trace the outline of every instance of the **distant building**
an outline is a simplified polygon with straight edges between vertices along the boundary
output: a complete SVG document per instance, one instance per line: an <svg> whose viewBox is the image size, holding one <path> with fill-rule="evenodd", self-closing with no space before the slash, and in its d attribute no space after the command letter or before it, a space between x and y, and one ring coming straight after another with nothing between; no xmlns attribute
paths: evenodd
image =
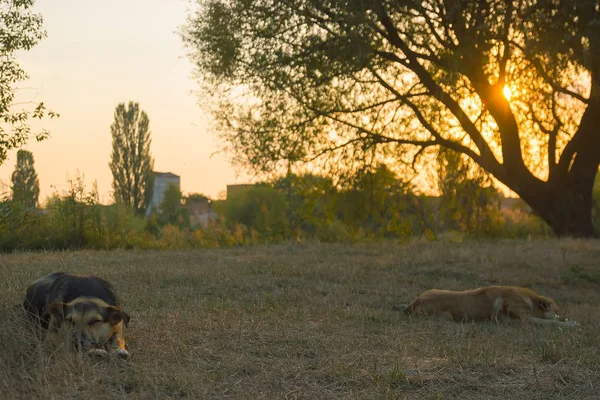
<svg viewBox="0 0 600 400"><path fill-rule="evenodd" d="M229 198L231 194L232 194L239 191L250 188L254 186L254 184L230 184L232 185L227 185L227 198Z"/></svg>
<svg viewBox="0 0 600 400"><path fill-rule="evenodd" d="M158 209L163 200L165 191L166 191L170 184L175 184L180 190L180 176L174 174L169 172L164 173L160 172L154 172L155 179L153 192L152 199L146 211L146 215L150 215L151 211Z"/></svg>
<svg viewBox="0 0 600 400"><path fill-rule="evenodd" d="M194 203L188 204L184 207L188 210L192 227L202 226L203 227L207 227L211 221L215 221L219 219L218 215L212 210L211 203L207 202L205 203Z"/></svg>

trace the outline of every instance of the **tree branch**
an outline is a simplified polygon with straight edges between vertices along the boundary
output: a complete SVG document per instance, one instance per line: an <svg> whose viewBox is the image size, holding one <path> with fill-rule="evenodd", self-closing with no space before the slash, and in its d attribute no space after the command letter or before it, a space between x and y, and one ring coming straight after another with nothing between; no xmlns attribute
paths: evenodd
<svg viewBox="0 0 600 400"><path fill-rule="evenodd" d="M415 7L420 13L420 14L424 19L430 30L432 35L437 41L441 45L445 48L453 50L457 47L454 43L441 37L428 13L429 12L433 13L433 10L428 9L424 6L428 5L425 2L421 3L416 1Z"/></svg>
<svg viewBox="0 0 600 400"><path fill-rule="evenodd" d="M548 135L548 144L547 155L549 170L549 175L548 180L552 179L556 169L556 145L557 137L558 133L562 126L562 123L555 115L556 123L551 129L545 128L543 121L537 117L534 111L532 106L530 104L529 109L531 115L532 121L537 125L542 132ZM553 100L553 107L555 102Z"/></svg>
<svg viewBox="0 0 600 400"><path fill-rule="evenodd" d="M503 52L502 57L499 63L499 75L498 84L503 87L506 82L506 69L507 63L510 57L509 35L512 19L513 5L512 1L508 1L505 16L503 41Z"/></svg>
<svg viewBox="0 0 600 400"><path fill-rule="evenodd" d="M585 104L589 104L589 99L579 94L561 86L555 82L545 70L542 63L539 59L535 58L529 58L524 47L514 41L510 41L509 44L520 50L523 54L524 58L527 59L546 83L549 84L553 91L565 94L578 100Z"/></svg>
<svg viewBox="0 0 600 400"><path fill-rule="evenodd" d="M448 109L458 120L464 130L468 134L479 150L480 154L481 165L501 180L505 178L503 169L495 157L488 144L468 116L456 101L441 88L433 79L425 68L419 63L416 54L409 49L407 45L400 37L394 25L380 1L375 4L375 11L378 16L379 20L385 29L384 36L392 45L402 51L406 58L402 59L395 54L391 57L415 73L426 88L430 91L432 95L448 108Z"/></svg>

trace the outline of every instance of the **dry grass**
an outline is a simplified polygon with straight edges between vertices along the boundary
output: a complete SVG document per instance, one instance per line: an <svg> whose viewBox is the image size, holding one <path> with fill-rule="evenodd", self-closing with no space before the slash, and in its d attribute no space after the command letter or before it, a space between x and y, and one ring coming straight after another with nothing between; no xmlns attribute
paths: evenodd
<svg viewBox="0 0 600 400"><path fill-rule="evenodd" d="M551 240L536 242L510 241L499 242L386 244L376 245L324 245L312 244L185 252L76 252L8 255L0 257L0 391L3 399L34 398L79 399L104 398L316 398L501 399L597 398L600 387L600 241ZM55 270L96 274L111 280L120 291L126 309L133 317L126 336L133 361L95 361L41 347L37 334L13 305L20 303L28 282ZM469 288L493 284L510 284L530 287L556 299L583 328L563 331L556 328L534 328L526 325L462 324L425 318L408 318L392 310L393 305L406 302L427 288Z"/></svg>

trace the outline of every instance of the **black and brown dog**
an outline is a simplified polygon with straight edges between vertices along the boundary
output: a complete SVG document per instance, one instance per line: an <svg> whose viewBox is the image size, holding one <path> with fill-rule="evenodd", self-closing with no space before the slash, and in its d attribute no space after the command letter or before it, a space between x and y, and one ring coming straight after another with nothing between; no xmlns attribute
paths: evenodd
<svg viewBox="0 0 600 400"><path fill-rule="evenodd" d="M93 276L74 275L62 272L57 272L46 276L32 283L27 290L23 306L27 313L45 329L70 342L75 349L97 355L107 355L107 348L113 354L125 359L129 358L129 354L125 347L123 332L123 327L128 325L130 318L128 314L123 311L115 291L110 283L100 278Z"/></svg>

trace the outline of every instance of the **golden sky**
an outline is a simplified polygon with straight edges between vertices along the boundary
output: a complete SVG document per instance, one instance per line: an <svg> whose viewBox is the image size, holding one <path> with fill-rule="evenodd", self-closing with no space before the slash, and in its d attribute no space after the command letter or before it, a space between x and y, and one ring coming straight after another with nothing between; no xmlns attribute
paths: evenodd
<svg viewBox="0 0 600 400"><path fill-rule="evenodd" d="M108 166L111 150L110 127L115 106L120 102L137 101L149 116L152 141L151 151L155 160L155 170L180 174L183 193L200 192L215 198L230 183L242 183L249 180L243 174L238 177L223 154L211 156L221 145L210 129L209 118L198 105L197 84L192 77L193 67L186 57L184 48L177 32L187 16L188 0L37 0L35 9L43 15L48 37L30 51L19 55L20 62L31 78L19 92L20 100L44 101L47 107L59 113L61 118L34 124L51 130L51 138L41 143L31 142L24 148L33 152L40 183L40 202L55 190L62 191L68 187L66 179L82 173L88 186L96 179L102 203L110 202L112 176ZM5 184L10 184L10 176L14 168L16 150L0 168L0 180Z"/></svg>

